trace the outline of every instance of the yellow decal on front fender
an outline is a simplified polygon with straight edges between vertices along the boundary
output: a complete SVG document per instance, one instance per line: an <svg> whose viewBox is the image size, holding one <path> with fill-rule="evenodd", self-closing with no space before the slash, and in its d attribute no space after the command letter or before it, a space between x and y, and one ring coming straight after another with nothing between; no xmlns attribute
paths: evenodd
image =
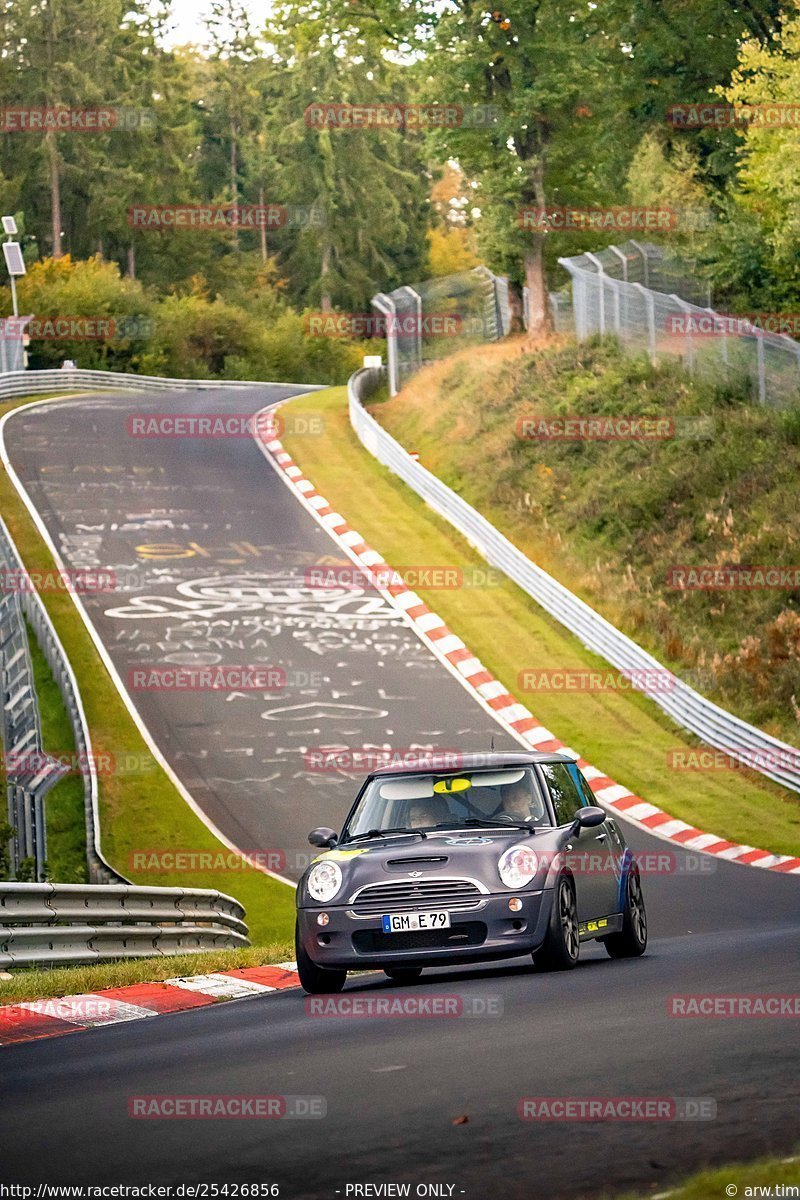
<svg viewBox="0 0 800 1200"><path fill-rule="evenodd" d="M370 852L368 847L347 850L333 849L316 857L311 861L314 863L321 861L330 860L341 862L346 861L356 856Z"/></svg>

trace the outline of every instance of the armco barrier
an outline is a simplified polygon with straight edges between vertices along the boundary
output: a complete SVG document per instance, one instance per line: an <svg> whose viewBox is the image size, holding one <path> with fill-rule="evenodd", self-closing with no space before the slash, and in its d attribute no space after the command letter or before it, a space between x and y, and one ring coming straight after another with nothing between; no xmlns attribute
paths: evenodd
<svg viewBox="0 0 800 1200"><path fill-rule="evenodd" d="M588 647L620 671L649 673L666 671L658 661L522 553L484 517L413 458L364 409L363 402L383 381L381 370L367 369L356 372L348 383L350 421L363 446L447 520L481 553L490 565L497 567ZM800 751L754 727L714 704L675 676L673 687L648 694L675 722L709 744L793 791L800 792Z"/></svg>
<svg viewBox="0 0 800 1200"><path fill-rule="evenodd" d="M236 900L220 892L195 889L138 887L131 885L92 885L0 883L0 968L41 964L86 963L112 959L169 955L215 949L249 946L243 908Z"/></svg>
<svg viewBox="0 0 800 1200"><path fill-rule="evenodd" d="M0 400L21 396L68 392L84 389L98 391L160 390L215 389L226 388L243 389L264 386L283 386L279 384L262 381L244 381L181 379L172 379L77 368L50 370L9 372L0 374ZM293 389L299 391L318 391L320 385L304 385L290 384Z"/></svg>
<svg viewBox="0 0 800 1200"><path fill-rule="evenodd" d="M100 847L100 832L97 797L97 778L88 725L72 668L39 594L35 589L26 587L4 597L7 624L18 626L8 642L0 645L0 663L4 684L15 657L22 664L27 657L27 636L21 614L26 617L47 660L62 697L72 729L77 761L80 766L83 781L87 855L90 877L93 881L128 882L105 860ZM15 857L24 857L32 851L40 870L46 858L46 837L42 787L24 771L27 762L39 760L46 764L39 723L37 698L30 678L26 681L28 706L24 726L13 724L6 712L8 705L4 686L4 716L2 734L7 764L16 756L24 769L18 780L10 766L6 771L14 812L10 813L21 850ZM0 569L19 579L25 575L24 564L4 522L0 518ZM43 785L55 783L62 772L51 771ZM6 646L17 647L10 655Z"/></svg>

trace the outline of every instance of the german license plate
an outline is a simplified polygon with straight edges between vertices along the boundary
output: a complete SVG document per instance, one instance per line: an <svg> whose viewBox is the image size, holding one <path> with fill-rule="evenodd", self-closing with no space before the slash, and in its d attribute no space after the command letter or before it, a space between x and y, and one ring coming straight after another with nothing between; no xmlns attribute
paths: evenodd
<svg viewBox="0 0 800 1200"><path fill-rule="evenodd" d="M451 924L449 911L432 911L417 913L391 914L382 916L382 929L384 933L396 933L414 931L449 928Z"/></svg>

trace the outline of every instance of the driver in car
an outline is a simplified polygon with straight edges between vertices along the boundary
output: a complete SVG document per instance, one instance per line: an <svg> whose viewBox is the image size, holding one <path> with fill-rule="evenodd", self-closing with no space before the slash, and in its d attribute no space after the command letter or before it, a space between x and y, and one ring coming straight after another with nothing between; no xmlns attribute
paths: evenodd
<svg viewBox="0 0 800 1200"><path fill-rule="evenodd" d="M544 816L544 812L541 802L536 795L532 792L529 780L523 775L520 779L504 786L502 790L501 804L493 816L497 818L511 822L527 822L536 823L542 820Z"/></svg>
<svg viewBox="0 0 800 1200"><path fill-rule="evenodd" d="M411 828L425 828L435 826L446 822L450 815L446 803L439 797L434 796L427 799L414 801L410 806L409 823Z"/></svg>

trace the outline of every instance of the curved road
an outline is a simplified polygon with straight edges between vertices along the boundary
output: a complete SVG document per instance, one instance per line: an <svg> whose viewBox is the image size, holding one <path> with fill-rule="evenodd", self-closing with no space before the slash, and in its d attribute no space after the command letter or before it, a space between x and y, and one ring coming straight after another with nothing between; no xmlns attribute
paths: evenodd
<svg viewBox="0 0 800 1200"><path fill-rule="evenodd" d="M425 974L413 994L459 996L496 1014L452 1019L325 1018L309 1015L301 993L291 992L1 1050L0 1103L3 1180L22 1183L277 1182L284 1197L378 1196L351 1185L441 1184L440 1195L488 1200L591 1195L633 1187L657 1191L695 1167L794 1148L800 1104L797 1025L790 1018L724 1019L671 1017L668 1002L673 995L798 994L800 895L798 880L693 854L671 853L675 870L645 877L652 941L644 960L616 963L589 945L575 973L539 976L528 962ZM210 817L240 846L299 847L312 823L337 823L352 793L352 778L307 770L305 751L322 744L485 748L491 734L491 720L373 593L347 597L339 608L305 586L305 567L336 550L249 442L138 442L123 435L126 414L164 407L164 400L126 397L65 401L19 414L5 428L11 459L72 564L142 571L129 594L90 597L88 607L122 675L139 663L192 662L192 654L215 653L223 663L270 662L294 673L297 692L220 701L219 696L141 692L136 702L167 757ZM319 1120L136 1121L126 1115L131 1096L212 1094L321 1095L328 1114ZM614 1097L703 1098L716 1109L713 1120L616 1122L520 1121L516 1110L521 1097ZM172 411L254 411L281 394L254 388L244 396L194 392L168 400ZM346 993L408 995L376 975L351 978ZM664 853L665 843L627 825L629 840L640 855Z"/></svg>

